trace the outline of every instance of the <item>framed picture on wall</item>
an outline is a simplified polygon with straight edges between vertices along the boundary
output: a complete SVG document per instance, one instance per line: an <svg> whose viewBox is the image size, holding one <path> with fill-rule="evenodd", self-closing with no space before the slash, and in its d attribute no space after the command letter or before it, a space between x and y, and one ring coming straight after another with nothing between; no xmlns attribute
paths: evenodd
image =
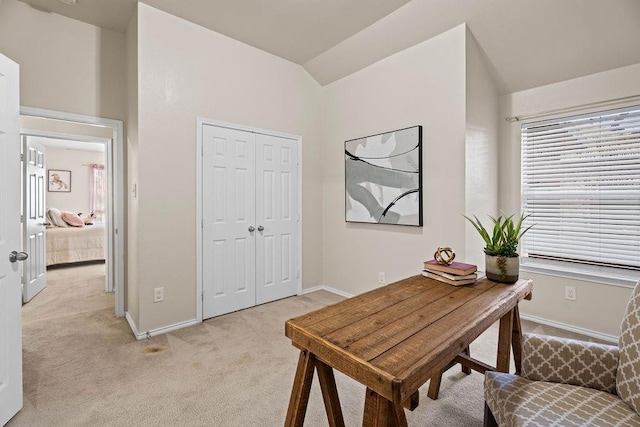
<svg viewBox="0 0 640 427"><path fill-rule="evenodd" d="M60 170L48 169L48 192L71 192L71 171L67 170Z"/></svg>
<svg viewBox="0 0 640 427"><path fill-rule="evenodd" d="M415 126L403 129L351 140L345 142L345 218L347 222L352 222L422 226L422 126Z"/></svg>

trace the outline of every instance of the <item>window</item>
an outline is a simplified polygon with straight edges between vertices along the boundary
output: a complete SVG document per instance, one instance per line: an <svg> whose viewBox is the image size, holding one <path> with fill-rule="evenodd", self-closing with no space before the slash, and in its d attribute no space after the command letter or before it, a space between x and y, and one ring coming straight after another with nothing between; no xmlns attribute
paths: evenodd
<svg viewBox="0 0 640 427"><path fill-rule="evenodd" d="M105 203L106 185L104 165L94 164L90 164L90 207L91 211L95 216L95 221L101 223L105 222Z"/></svg>
<svg viewBox="0 0 640 427"><path fill-rule="evenodd" d="M522 238L522 255L531 259L556 260L574 265L583 264L640 271L640 106L551 120L522 125L522 192L524 213L531 216L526 223L536 225Z"/></svg>

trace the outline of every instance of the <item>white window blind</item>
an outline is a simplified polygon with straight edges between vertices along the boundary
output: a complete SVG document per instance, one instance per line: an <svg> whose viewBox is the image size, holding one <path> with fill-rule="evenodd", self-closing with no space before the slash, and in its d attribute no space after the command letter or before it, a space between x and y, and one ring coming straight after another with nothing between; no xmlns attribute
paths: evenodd
<svg viewBox="0 0 640 427"><path fill-rule="evenodd" d="M522 239L522 255L531 257L640 270L640 106L532 123L522 125L522 184L524 213L531 216L525 224L536 224Z"/></svg>

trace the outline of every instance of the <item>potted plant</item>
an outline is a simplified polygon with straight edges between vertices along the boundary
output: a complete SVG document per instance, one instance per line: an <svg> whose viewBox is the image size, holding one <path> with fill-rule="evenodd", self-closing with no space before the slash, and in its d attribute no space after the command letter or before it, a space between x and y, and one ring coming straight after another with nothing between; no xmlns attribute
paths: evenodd
<svg viewBox="0 0 640 427"><path fill-rule="evenodd" d="M493 229L491 233L485 228L478 218L474 214L473 219L463 215L475 228L483 239L486 245L484 249L485 255L485 266L487 278L494 281L504 283L514 283L518 280L519 272L519 255L517 252L519 240L533 225L522 230L522 226L524 221L528 216L521 215L515 223L513 215L507 216L503 213L496 218L490 216L493 223Z"/></svg>

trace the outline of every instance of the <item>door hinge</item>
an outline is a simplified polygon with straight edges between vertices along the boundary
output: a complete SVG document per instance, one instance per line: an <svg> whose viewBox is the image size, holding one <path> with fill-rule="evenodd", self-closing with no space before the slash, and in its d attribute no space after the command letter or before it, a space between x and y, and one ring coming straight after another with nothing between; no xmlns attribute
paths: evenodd
<svg viewBox="0 0 640 427"><path fill-rule="evenodd" d="M24 215L20 215L20 222L23 223L24 223Z"/></svg>
<svg viewBox="0 0 640 427"><path fill-rule="evenodd" d="M24 285L25 284L25 280L24 276L21 276L21 285Z"/></svg>
<svg viewBox="0 0 640 427"><path fill-rule="evenodd" d="M300 272L298 269L297 274L297 278L300 278Z"/></svg>
<svg viewBox="0 0 640 427"><path fill-rule="evenodd" d="M201 227L203 230L204 226L204 219L201 219Z"/></svg>
<svg viewBox="0 0 640 427"><path fill-rule="evenodd" d="M20 160L23 161L24 161L24 154L21 153L20 156Z"/></svg>

